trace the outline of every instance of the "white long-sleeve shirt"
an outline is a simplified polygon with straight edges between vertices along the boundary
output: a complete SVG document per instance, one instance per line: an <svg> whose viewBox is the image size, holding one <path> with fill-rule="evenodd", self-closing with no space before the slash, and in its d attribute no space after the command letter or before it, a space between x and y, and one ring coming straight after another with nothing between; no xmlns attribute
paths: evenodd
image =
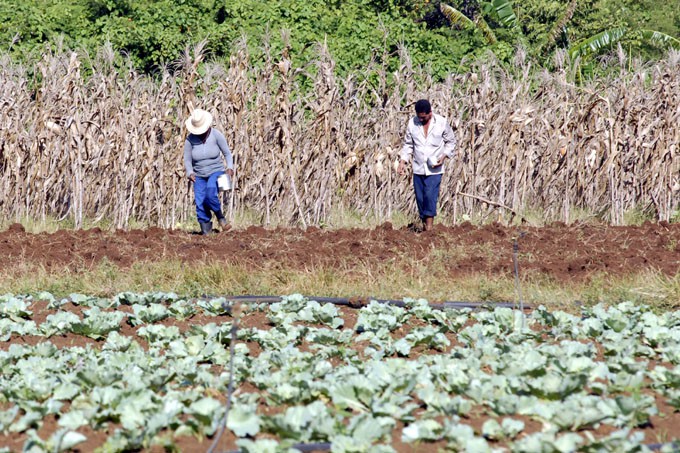
<svg viewBox="0 0 680 453"><path fill-rule="evenodd" d="M427 161L430 156L434 156L438 158L444 155L450 158L454 156L457 142L455 135L446 118L437 114L433 114L429 122L427 138L424 133L424 126L416 115L410 119L407 128L403 146L400 155L401 159L407 162L412 159L412 165L414 174L426 175L439 174L443 173L444 169L444 165L433 167L429 165Z"/></svg>

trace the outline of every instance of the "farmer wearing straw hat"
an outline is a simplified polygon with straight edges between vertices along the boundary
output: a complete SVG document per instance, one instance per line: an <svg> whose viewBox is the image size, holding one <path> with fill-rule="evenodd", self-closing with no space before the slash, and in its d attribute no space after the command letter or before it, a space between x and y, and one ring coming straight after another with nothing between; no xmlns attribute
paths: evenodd
<svg viewBox="0 0 680 453"><path fill-rule="evenodd" d="M433 227L434 218L437 213L437 205L441 180L445 161L454 155L456 144L456 139L452 129L445 117L432 113L430 102L424 98L415 103L416 116L410 119L407 128L397 171L402 175L406 173L406 165L412 158L413 181L419 215L423 223L425 231L430 231Z"/></svg>
<svg viewBox="0 0 680 453"><path fill-rule="evenodd" d="M184 143L184 162L187 175L194 184L194 191L197 217L201 230L201 234L206 235L212 233L212 213L214 213L223 231L227 231L231 228L223 214L220 200L218 196L218 177L225 174L225 166L221 158L223 154L227 164L226 173L230 178L234 175L232 154L223 134L212 127L213 116L208 112L201 109L194 109L189 118L184 122L189 134Z"/></svg>

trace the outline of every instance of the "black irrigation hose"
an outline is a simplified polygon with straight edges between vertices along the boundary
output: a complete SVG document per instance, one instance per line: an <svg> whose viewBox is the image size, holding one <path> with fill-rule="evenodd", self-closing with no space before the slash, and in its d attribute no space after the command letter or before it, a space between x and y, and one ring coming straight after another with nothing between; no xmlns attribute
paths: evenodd
<svg viewBox="0 0 680 453"><path fill-rule="evenodd" d="M476 302L446 301L441 303L429 303L430 307L436 309L478 309L502 307L513 308L517 308L517 304L510 302ZM277 303L282 301L284 297L276 296L265 296L243 295L241 296L224 297L230 302L261 303ZM326 297L320 297L304 296L310 300L314 300L320 303L330 303L336 305L358 308L364 306L363 302L359 302L357 299ZM304 453L319 451L331 451L332 444L328 442L319 442L317 443L301 443L289 447ZM642 444L652 451L658 451L667 446L677 449L672 451L680 451L680 444L673 442L669 443ZM376 302L401 307L405 307L406 303L400 300L380 299L370 299L369 297L368 301L375 300ZM527 311L533 308L529 305L521 303L522 310ZM241 453L241 450L231 450L223 453Z"/></svg>
<svg viewBox="0 0 680 453"><path fill-rule="evenodd" d="M363 301L375 301L379 303L402 307L408 306L404 301L399 300L364 298L346 298L305 296L307 299L316 301L320 303L330 303L335 305L346 306L353 308L360 308L366 305ZM429 303L429 306L434 309L479 309L503 307L510 308L517 308L517 304L513 302L473 302L451 301L447 301L440 303ZM278 303L282 301L284 297L274 296L266 296L244 295L242 296L224 296L229 302L262 303ZM523 310L531 310L531 306L523 303Z"/></svg>
<svg viewBox="0 0 680 453"><path fill-rule="evenodd" d="M207 453L213 453L219 443L224 432L225 431L232 402L232 397L234 390L234 369L235 345L237 337L238 323L240 316L238 316L232 324L231 330L230 345L229 374L229 378L227 399L225 413L219 425L217 434Z"/></svg>
<svg viewBox="0 0 680 453"><path fill-rule="evenodd" d="M325 442L327 443L302 443L293 445L288 448L296 450L302 452L330 451L331 451L331 443ZM232 451L221 452L224 453L241 453L243 450L230 450Z"/></svg>
<svg viewBox="0 0 680 453"><path fill-rule="evenodd" d="M449 301L441 303L429 303L430 307L436 309L478 309L502 307L518 308L522 311L530 311L532 307L523 303L519 275L518 255L519 247L516 237L513 243L513 263L516 289L519 303L505 302L469 302ZM365 305L363 299L334 298L330 297L308 297L309 300L315 300L321 303L328 303L355 308L359 308ZM276 303L282 301L282 297L270 296L257 296L248 295L244 296L227 297L228 301L236 302L265 303ZM331 443L305 443L295 444L291 448L302 452L331 451ZM680 445L673 443L644 444L644 446L653 451L659 451L665 446L670 446L680 452ZM380 303L403 307L407 306L405 302L396 300L370 299ZM238 450L226 453L241 453ZM357 331L364 331L361 327ZM523 237L525 232L519 236Z"/></svg>
<svg viewBox="0 0 680 453"><path fill-rule="evenodd" d="M471 309L476 310L500 307L513 308L517 308L517 304L510 302L473 302L448 301L440 303L429 303L428 305L434 309ZM356 299L325 297L320 297L304 296L311 300L321 303L326 303L353 308L360 308L366 305L365 300L374 300L379 303L402 307L408 306L405 302L399 300L379 299ZM277 303L281 302L283 298L278 296L262 296L244 295L242 296L226 297L227 301L224 305L225 310L229 310L228 302L257 303ZM522 311L529 311L533 308L526 304L522 304ZM356 330L358 334L366 331L360 325Z"/></svg>
<svg viewBox="0 0 680 453"><path fill-rule="evenodd" d="M336 305L354 308L360 308L366 305L364 301L375 301L379 303L402 307L408 306L404 301L399 300L381 299L358 299L326 297L321 297L305 296L307 299L316 301L320 303L330 303ZM502 307L513 308L517 308L517 304L510 302L476 302L446 301L441 303L429 303L429 306L434 309L480 309ZM228 302L257 303L278 303L282 301L284 297L276 296L265 296L243 295L241 296L225 297ZM301 452L330 451L332 443L325 442L323 443L304 443L296 444L290 447ZM531 310L531 306L524 304L522 310ZM232 450L224 453L240 453L240 450Z"/></svg>
<svg viewBox="0 0 680 453"><path fill-rule="evenodd" d="M331 451L332 443L301 443L291 446L290 448L303 452L327 451ZM663 447L669 446L673 448L672 452L673 451L680 451L680 444L673 442L668 443L644 444L642 445L644 446L652 451L660 451ZM241 450L231 450L223 453L241 453Z"/></svg>
<svg viewBox="0 0 680 453"><path fill-rule="evenodd" d="M310 443L308 444L298 444L291 447L299 450L299 451L303 452L326 451L331 451L331 443Z"/></svg>
<svg viewBox="0 0 680 453"><path fill-rule="evenodd" d="M647 448L653 451L659 451L663 448L666 447L670 447L674 450L671 451L677 452L680 451L680 442L668 442L670 443L666 443L644 444Z"/></svg>

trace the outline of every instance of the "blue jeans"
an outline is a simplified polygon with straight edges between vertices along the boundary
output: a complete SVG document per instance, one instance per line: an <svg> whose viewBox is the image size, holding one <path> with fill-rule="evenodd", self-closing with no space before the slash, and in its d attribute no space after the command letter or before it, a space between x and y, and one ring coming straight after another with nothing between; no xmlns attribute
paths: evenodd
<svg viewBox="0 0 680 453"><path fill-rule="evenodd" d="M437 205L442 174L430 175L423 175L413 174L413 180L417 205L420 218L424 220L425 217L435 217L437 213Z"/></svg>
<svg viewBox="0 0 680 453"><path fill-rule="evenodd" d="M194 188L196 211L198 221L202 223L210 222L212 217L213 211L219 220L224 217L222 213L221 204L218 194L219 194L217 179L220 175L225 174L222 170L211 174L208 178L196 176L194 184Z"/></svg>

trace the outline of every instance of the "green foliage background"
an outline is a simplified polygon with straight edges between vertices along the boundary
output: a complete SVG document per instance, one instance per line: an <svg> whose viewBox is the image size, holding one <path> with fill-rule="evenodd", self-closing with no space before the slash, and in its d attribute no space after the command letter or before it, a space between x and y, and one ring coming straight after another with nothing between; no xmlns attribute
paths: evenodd
<svg viewBox="0 0 680 453"><path fill-rule="evenodd" d="M406 46L415 65L425 65L437 80L463 69L475 58L487 56L490 49L501 61L511 62L517 45L523 45L540 66L549 65L551 53L558 47L564 47L612 27L649 28L680 37L680 2L655 0L580 0L568 25L562 29L555 45L547 49L543 46L554 24L564 13L570 2L561 0L524 0L513 5L518 19L518 26L509 30L489 16L487 20L498 37L498 43L489 46L477 31L452 27L439 10L439 2L427 0L148 0L26 0L19 2L0 0L0 49L9 51L15 59L30 61L49 47L60 46L94 52L108 40L119 53L128 57L136 67L150 73L162 65L168 65L180 59L186 46L206 39L208 52L215 58L227 57L235 40L246 39L256 59L269 46L271 51L277 52L285 45L281 30L289 30L290 56L299 63L312 59L314 43L326 41L341 74L363 68L374 58L396 70L398 46ZM489 3L477 0L451 0L445 3L468 14L487 12ZM658 49L647 47L633 38L627 45L632 55L654 59L662 54Z"/></svg>

